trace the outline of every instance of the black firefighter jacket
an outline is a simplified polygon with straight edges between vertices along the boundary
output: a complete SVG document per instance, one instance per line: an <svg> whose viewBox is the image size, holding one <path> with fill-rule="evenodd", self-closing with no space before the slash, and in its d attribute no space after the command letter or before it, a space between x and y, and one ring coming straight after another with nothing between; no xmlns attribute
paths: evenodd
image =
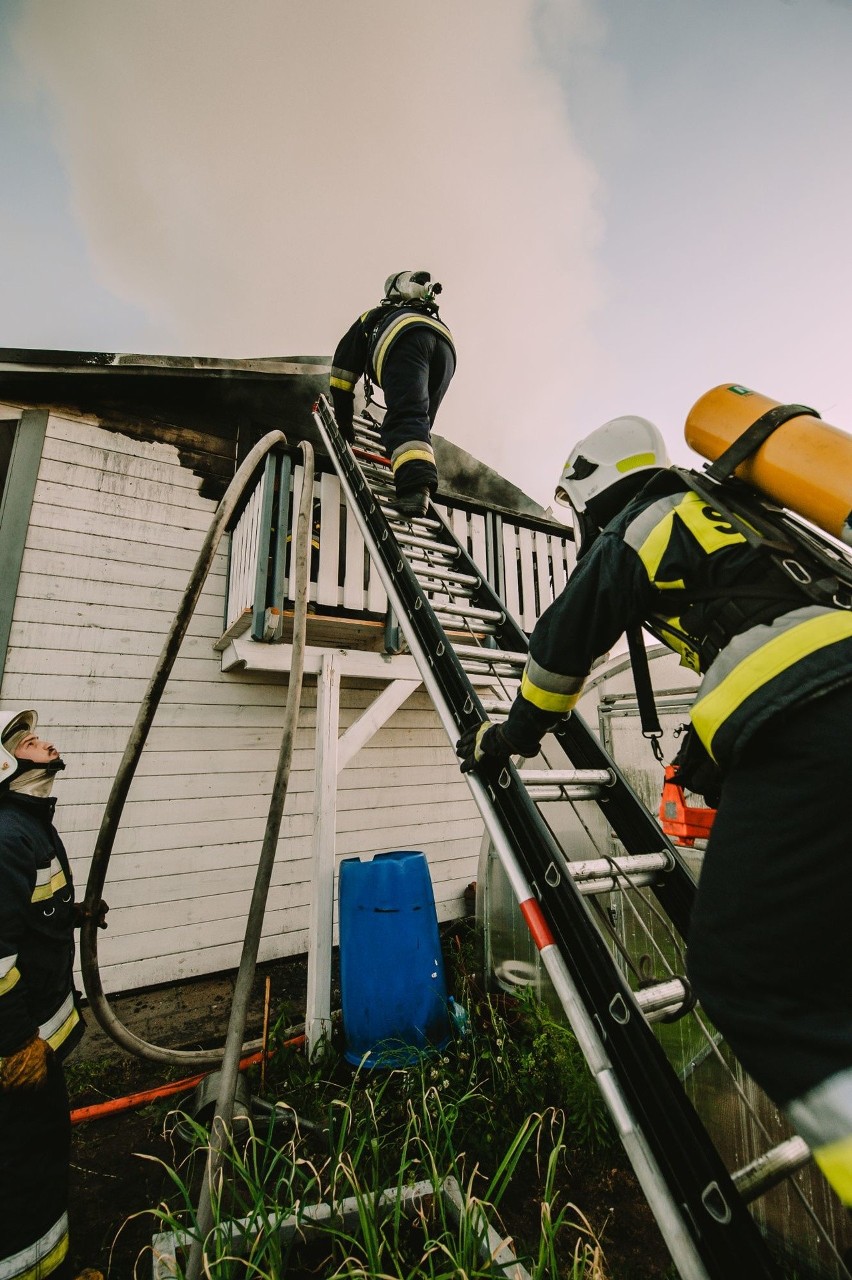
<svg viewBox="0 0 852 1280"><path fill-rule="evenodd" d="M79 1041L83 1029L74 996L72 972L74 955L74 893L67 855L52 820L56 800L4 791L0 793L0 1056L10 1055L25 1045L37 1033L62 1057Z"/></svg>
<svg viewBox="0 0 852 1280"><path fill-rule="evenodd" d="M754 548L675 473L663 470L655 474L624 511L614 518L580 558L567 586L536 623L521 687L504 730L521 751L536 744L576 704L594 660L608 651L624 631L641 624L681 656L681 663L703 676L691 713L692 724L707 752L724 769L734 762L748 738L773 715L852 680L852 613L808 602L759 548ZM765 583L772 573L778 576L777 595L767 608Z"/></svg>
<svg viewBox="0 0 852 1280"><path fill-rule="evenodd" d="M384 303L366 312L358 318L340 340L333 356L330 380L330 387L336 418L341 431L348 432L352 426L355 385L366 372L373 382L381 387L385 361L396 340L411 328L426 327L435 331L455 350L450 330L438 317L436 307L423 304L398 304Z"/></svg>

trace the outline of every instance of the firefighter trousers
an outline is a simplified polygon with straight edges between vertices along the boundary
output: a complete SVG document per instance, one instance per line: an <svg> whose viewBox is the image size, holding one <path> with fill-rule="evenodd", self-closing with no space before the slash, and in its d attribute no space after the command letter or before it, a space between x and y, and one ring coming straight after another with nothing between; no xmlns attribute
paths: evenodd
<svg viewBox="0 0 852 1280"><path fill-rule="evenodd" d="M757 1083L784 1109L845 1201L852 1203L852 839L847 801L852 795L852 756L850 752L852 684L840 687L772 719L748 741L724 781L718 812L705 856L688 939L688 974L705 1010Z"/></svg>
<svg viewBox="0 0 852 1280"><path fill-rule="evenodd" d="M0 1095L0 1280L17 1280L21 1277L65 1277L68 1273L68 1183L71 1131L68 1099L62 1066L51 1056L46 1083L37 1089L20 1089Z"/></svg>
<svg viewBox="0 0 852 1280"><path fill-rule="evenodd" d="M387 408L381 427L382 440L392 466L398 495L425 487L434 493L437 488L437 471L431 443L431 427L455 370L455 357L451 346L436 332L425 327L414 327L396 340L388 353L382 377L382 387Z"/></svg>

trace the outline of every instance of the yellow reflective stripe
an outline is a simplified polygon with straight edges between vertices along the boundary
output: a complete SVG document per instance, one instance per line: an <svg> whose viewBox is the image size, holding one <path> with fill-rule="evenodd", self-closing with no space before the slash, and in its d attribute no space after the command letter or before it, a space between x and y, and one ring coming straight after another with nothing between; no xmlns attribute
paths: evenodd
<svg viewBox="0 0 852 1280"><path fill-rule="evenodd" d="M69 1016L56 1032L47 1037L47 1041L50 1045L52 1049L56 1050L63 1044L80 1020L78 1011L75 1007Z"/></svg>
<svg viewBox="0 0 852 1280"><path fill-rule="evenodd" d="M813 1151L815 1161L843 1203L848 1206L852 1206L852 1134L839 1141L816 1149Z"/></svg>
<svg viewBox="0 0 852 1280"><path fill-rule="evenodd" d="M670 510L654 527L638 549L638 554L652 583L654 582L657 571L669 544L674 516L674 512Z"/></svg>
<svg viewBox="0 0 852 1280"><path fill-rule="evenodd" d="M67 1255L69 1246L68 1227L68 1215L65 1211L56 1222L37 1241L15 1254L0 1260L0 1280L43 1280L58 1268Z"/></svg>
<svg viewBox="0 0 852 1280"><path fill-rule="evenodd" d="M846 612L838 611L819 615L795 626L762 644L757 650L747 654L719 684L693 704L691 719L701 740L709 750L714 735L727 718L751 695L797 662L824 647L852 636L852 617Z"/></svg>
<svg viewBox="0 0 852 1280"><path fill-rule="evenodd" d="M61 867L54 872L53 867L59 864L52 862L51 867L37 872L37 883L30 900L34 903L48 899L61 889L65 887L67 883L65 874Z"/></svg>
<svg viewBox="0 0 852 1280"><path fill-rule="evenodd" d="M672 536L673 522L675 515L689 531L707 555L746 541L745 536L734 529L720 513L716 513L697 493L689 492L683 496L671 510L661 516L638 547L637 552L653 584L660 589L682 588L683 582L656 582L656 576ZM638 517L634 525L641 525L642 517Z"/></svg>
<svg viewBox="0 0 852 1280"><path fill-rule="evenodd" d="M435 464L434 454L432 450L424 448L408 450L398 456L395 456L392 462L392 470L394 473L405 463L418 460L423 461L428 463Z"/></svg>
<svg viewBox="0 0 852 1280"><path fill-rule="evenodd" d="M354 390L355 382L338 377L332 376L330 379L330 386L337 389L347 392L350 392Z"/></svg>
<svg viewBox="0 0 852 1280"><path fill-rule="evenodd" d="M568 712L575 706L579 698L581 690L570 694L556 693L545 690L534 684L525 671L521 683L521 693L523 697L541 710L561 714Z"/></svg>
<svg viewBox="0 0 852 1280"><path fill-rule="evenodd" d="M385 358L389 347L405 328L413 324L432 328L443 336L452 344L452 339L449 330L442 323L427 315L419 314L402 315L397 322L390 324L381 338L372 358L376 376L376 381L381 385L382 370Z"/></svg>
<svg viewBox="0 0 852 1280"><path fill-rule="evenodd" d="M675 510L676 514L690 531L708 556L728 546L746 542L745 536L737 531L720 513L714 512L711 506L695 492L686 494Z"/></svg>
<svg viewBox="0 0 852 1280"><path fill-rule="evenodd" d="M616 471L624 473L642 466L652 466L656 461L655 455L651 452L646 452L627 457L616 463Z"/></svg>
<svg viewBox="0 0 852 1280"><path fill-rule="evenodd" d="M65 1234L49 1253L45 1256L32 1268L23 1273L19 1273L20 1280L44 1280L57 1270L67 1256L69 1248L69 1236L67 1230Z"/></svg>
<svg viewBox="0 0 852 1280"><path fill-rule="evenodd" d="M7 994L16 985L20 978L20 972L14 963L11 968L0 978L0 996Z"/></svg>

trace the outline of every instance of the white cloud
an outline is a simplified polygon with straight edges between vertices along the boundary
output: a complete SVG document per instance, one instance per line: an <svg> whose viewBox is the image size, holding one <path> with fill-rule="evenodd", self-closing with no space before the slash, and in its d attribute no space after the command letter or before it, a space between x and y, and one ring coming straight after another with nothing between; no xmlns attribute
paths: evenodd
<svg viewBox="0 0 852 1280"><path fill-rule="evenodd" d="M560 16L559 40L595 38L595 7L587 2L554 6L527 0L429 0L312 1L311 5L259 0L236 6L226 0L145 0L132 6L89 0L67 5L31 0L23 10L15 46L30 76L52 95L57 140L68 169L76 214L102 285L145 311L174 351L175 333L182 353L236 356L329 352L356 314L378 299L386 274L404 267L427 266L445 285L443 313L458 341L459 369L438 421L438 430L482 457L541 500L549 500L551 460L563 454L570 400L589 386L601 358L587 336L590 317L599 303L597 176L575 141L555 75L540 58L533 23Z"/></svg>

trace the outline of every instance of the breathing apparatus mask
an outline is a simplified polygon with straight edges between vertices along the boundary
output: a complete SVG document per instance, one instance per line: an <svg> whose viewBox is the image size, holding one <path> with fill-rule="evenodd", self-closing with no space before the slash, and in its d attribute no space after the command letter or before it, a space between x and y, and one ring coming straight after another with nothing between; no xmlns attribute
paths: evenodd
<svg viewBox="0 0 852 1280"><path fill-rule="evenodd" d="M385 300L393 303L420 302L428 305L434 304L434 300L442 291L442 285L438 282L432 282L430 272L422 270L415 271L403 271L388 277L385 283Z"/></svg>

